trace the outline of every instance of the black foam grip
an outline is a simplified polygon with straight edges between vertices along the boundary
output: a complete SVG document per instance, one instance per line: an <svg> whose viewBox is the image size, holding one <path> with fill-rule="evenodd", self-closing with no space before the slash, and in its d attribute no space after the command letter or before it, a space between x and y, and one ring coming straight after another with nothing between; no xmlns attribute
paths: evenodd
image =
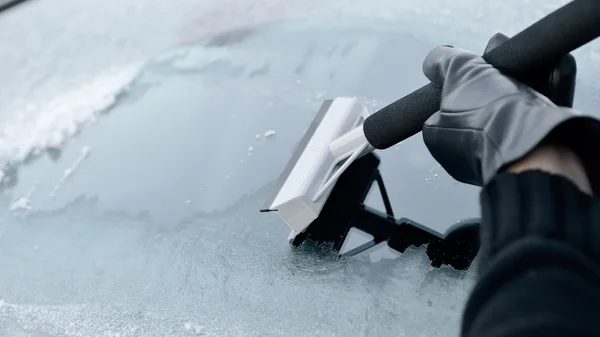
<svg viewBox="0 0 600 337"><path fill-rule="evenodd" d="M527 83L527 79L539 69L547 68L551 64L558 62L565 55L600 36L600 0L574 0L550 14L483 56L488 62L500 70ZM372 146L378 149L386 149L421 131L424 122L434 113L439 110L441 99L441 89L429 84L394 102L371 115L365 120L363 128L367 139Z"/></svg>

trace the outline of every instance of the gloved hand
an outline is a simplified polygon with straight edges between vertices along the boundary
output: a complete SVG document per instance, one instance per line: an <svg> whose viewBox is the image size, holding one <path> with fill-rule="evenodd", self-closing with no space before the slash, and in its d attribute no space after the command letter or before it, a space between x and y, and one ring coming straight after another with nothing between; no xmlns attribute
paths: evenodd
<svg viewBox="0 0 600 337"><path fill-rule="evenodd" d="M543 142L552 142L572 149L581 159L589 176L593 191L599 193L598 173L600 169L600 161L595 154L600 147L600 121L590 116L583 116L571 108L559 107L547 98L531 88L512 78L506 76L485 61L482 57L464 50L447 46L439 46L430 52L423 64L424 75L434 84L443 88L440 110L427 120L422 131L425 143L432 155L453 178L461 182L482 186L507 165L522 158Z"/></svg>

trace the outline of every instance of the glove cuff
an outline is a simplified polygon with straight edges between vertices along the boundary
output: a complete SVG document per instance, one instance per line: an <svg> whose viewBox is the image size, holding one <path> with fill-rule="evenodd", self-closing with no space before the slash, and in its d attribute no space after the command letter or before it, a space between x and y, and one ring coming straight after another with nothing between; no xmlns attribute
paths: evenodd
<svg viewBox="0 0 600 337"><path fill-rule="evenodd" d="M488 266L492 265L500 253L517 243L529 239L537 239L542 241L564 243L587 256L600 265L600 227L600 199L592 197L582 192L570 181L563 177L539 171L527 171L519 174L502 173L498 175L483 188L480 196L482 208L482 217L480 263L480 273L484 273Z"/></svg>
<svg viewBox="0 0 600 337"><path fill-rule="evenodd" d="M555 144L565 146L572 150L580 159L586 171L594 195L600 195L600 156L597 155L600 144L600 122L596 118L585 116L580 116L570 119L557 126L547 138L544 143Z"/></svg>

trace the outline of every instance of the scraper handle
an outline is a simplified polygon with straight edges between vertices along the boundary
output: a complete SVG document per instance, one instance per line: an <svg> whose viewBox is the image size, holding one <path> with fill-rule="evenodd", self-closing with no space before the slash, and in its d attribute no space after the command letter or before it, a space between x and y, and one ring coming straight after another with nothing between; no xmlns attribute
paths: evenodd
<svg viewBox="0 0 600 337"><path fill-rule="evenodd" d="M550 65L555 64L563 57L572 51L600 36L600 0L575 0L558 9L499 46L484 55L485 60L501 71L524 82L529 83L527 79L541 69L548 69ZM440 108L441 98L441 89L430 83L374 113L365 120L363 127L367 139L372 146L377 149L386 149L420 132L425 121Z"/></svg>

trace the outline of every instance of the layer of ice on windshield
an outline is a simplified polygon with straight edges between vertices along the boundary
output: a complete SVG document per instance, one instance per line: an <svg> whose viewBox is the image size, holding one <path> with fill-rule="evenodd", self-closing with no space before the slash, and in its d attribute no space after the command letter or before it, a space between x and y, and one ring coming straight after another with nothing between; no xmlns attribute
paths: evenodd
<svg viewBox="0 0 600 337"><path fill-rule="evenodd" d="M422 249L411 249L395 259L371 260L367 257L339 260L327 246L320 248L308 245L292 251L282 237L287 233L275 217L266 218L256 212L266 191L260 191L221 213L198 214L185 219L174 228L167 229L147 217L118 214L95 214L93 200L81 200L64 211L44 212L24 218L12 219L12 226L1 231L0 260L4 272L0 274L0 284L11 300L0 300L0 336L118 336L122 337L205 336L358 336L364 335L417 337L446 336L449 331L457 332L464 297L472 283L472 275L447 268L436 269L429 267L429 262Z"/></svg>
<svg viewBox="0 0 600 337"><path fill-rule="evenodd" d="M392 261L374 255L340 261L324 249L306 246L292 252L285 241L287 230L278 220L253 217L267 193L261 190L223 214L201 214L185 220L175 230L163 231L147 217L116 214L97 216L88 200L81 200L58 212L37 212L24 217L3 215L0 224L0 258L4 267L0 277L0 313L0 336L279 336L284 335L349 336L366 335L445 336L458 330L460 311L474 275L446 269L431 269L422 249L411 250ZM0 70L8 88L0 91L0 135L0 164L22 162L32 150L56 147L97 117L97 113L109 107L137 74L139 63L151 58L159 51L183 43L204 41L217 33L236 28L289 19L330 20L347 24L372 22L373 29L382 29L377 24L448 35L444 43L468 44L470 48L482 48L486 38L498 31L513 34L567 0L549 2L506 0L485 1L295 0L164 1L120 0L98 1L59 0L34 2L9 14L0 14L0 45L14 46L0 54ZM593 69L599 60L592 45L577 54L582 69ZM194 71L181 64L170 71ZM584 79L599 73L581 70ZM25 199L16 208L29 209ZM262 137L273 134L266 130L260 130ZM474 40L462 42L465 33ZM11 200L3 200L7 209Z"/></svg>

